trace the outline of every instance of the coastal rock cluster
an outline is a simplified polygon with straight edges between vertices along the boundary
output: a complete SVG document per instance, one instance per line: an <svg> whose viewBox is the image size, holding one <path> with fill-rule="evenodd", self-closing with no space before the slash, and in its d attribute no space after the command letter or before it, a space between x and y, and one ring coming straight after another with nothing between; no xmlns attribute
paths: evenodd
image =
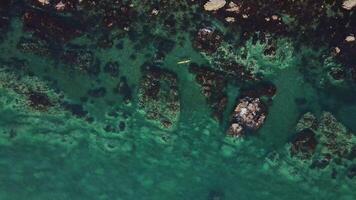
<svg viewBox="0 0 356 200"><path fill-rule="evenodd" d="M262 169L249 167L266 157L266 163L288 177L300 176L304 180L312 179L323 173L329 178L349 177L354 182L356 175L356 139L354 133L341 123L352 127L353 110L344 112L342 108L354 107L356 76L356 2L352 0L319 1L309 0L187 0L1 0L0 5L0 49L5 49L0 56L0 105L4 107L3 115L12 119L2 123L8 128L0 137L12 142L27 133L40 141L59 139L75 141L78 135L108 152L121 156L125 162L138 158L139 162L131 162L127 167L136 166L143 161L142 170L150 173L152 169L145 166L167 165L164 169L178 169L176 176L184 175L187 165L196 164L205 167L218 163L232 168L232 173L225 173L230 177L241 172L243 176L250 172L259 175ZM209 199L219 199L230 198L231 193L225 193L225 188L212 188L205 191ZM171 181L148 180L143 176L132 184L153 185L154 181L160 181L166 191L174 187ZM205 178L201 175L192 181L198 183ZM235 164L242 165L241 170L236 170ZM335 114L319 110L331 110ZM297 121L300 113L306 113ZM266 135L254 137L260 133Z"/></svg>
<svg viewBox="0 0 356 200"><path fill-rule="evenodd" d="M180 113L180 98L178 84L178 74L169 69L165 69L167 55L177 48L183 46L183 37L190 38L189 44L206 58L208 64L197 64L193 62L186 67L194 77L212 111L212 115L219 123L228 122L227 135L239 137L258 130L264 123L268 115L268 108L272 103L277 89L273 84L262 82L275 72L266 73L266 68L278 68L268 61L275 59L281 63L289 62L288 57L295 52L284 51L284 46L279 44L280 39L291 38L299 41L302 38L312 38L311 41L301 41L301 45L314 45L325 42L333 61L339 65L330 64L326 70L315 69L312 62L299 69L303 74L324 72L320 79L325 79L324 74L338 81L355 79L355 35L353 26L355 22L354 16L355 2L350 0L322 3L310 0L304 2L274 0L266 2L261 1L213 0L181 2L165 1L156 2L144 1L148 5L144 6L136 1L60 0L24 0L25 6L19 5L10 0L0 3L0 30L7 32L12 15L18 18L25 34L19 36L16 48L25 54L31 54L56 61L53 68L42 70L39 74L63 67L71 75L79 73L92 81L78 98L82 104L88 104L108 96L117 95L116 99L123 99L125 106L133 105L137 96L137 103L146 118L164 129L171 129L178 124ZM119 61L104 60L100 50L124 50L124 42L119 40L126 37L132 44L134 52L126 57L138 64L137 51L150 47L154 49L152 55L146 53L142 59L146 62L160 63L157 66L142 67L139 77L121 75L121 65ZM292 151L295 156L311 146L302 157L308 157L313 152L315 131L301 130ZM30 91L28 100L39 103L45 105L52 106L41 91ZM236 87L239 93L234 102L229 102L227 87ZM8 12L11 5L22 11L15 15ZM74 106L78 112L80 116L87 116L85 109ZM130 78L139 82L136 91L131 87ZM58 102L66 108L73 108L70 103ZM114 84L109 86L105 85L106 79L113 80ZM178 35L179 30L186 30L187 36ZM227 111L228 103L233 104L233 109ZM105 103L114 104L115 100L110 99ZM202 12L198 14L191 14L193 10ZM316 37L315 32L324 34ZM302 55L299 61L306 61ZM82 41L90 41L86 46ZM258 55L252 54L254 50ZM249 63L243 61L253 60Z"/></svg>

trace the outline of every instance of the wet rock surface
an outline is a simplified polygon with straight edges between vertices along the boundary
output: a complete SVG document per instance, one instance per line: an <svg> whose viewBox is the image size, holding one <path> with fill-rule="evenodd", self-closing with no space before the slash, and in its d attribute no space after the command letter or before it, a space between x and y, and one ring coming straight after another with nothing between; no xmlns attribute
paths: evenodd
<svg viewBox="0 0 356 200"><path fill-rule="evenodd" d="M257 131L264 123L268 114L268 107L272 102L272 100L276 93L276 87L273 83L263 82L261 83L255 83L250 86L241 89L241 93L238 99L231 116L228 129L227 134L234 137L242 137L249 133Z"/></svg>
<svg viewBox="0 0 356 200"><path fill-rule="evenodd" d="M163 69L153 66L143 66L143 76L140 83L138 94L138 100L139 108L144 112L145 118L153 122L160 127L166 129L170 129L177 125L179 119L180 111L180 105L177 76L173 73L167 70Z"/></svg>
<svg viewBox="0 0 356 200"><path fill-rule="evenodd" d="M241 137L245 135L249 131L256 131L262 126L265 121L267 114L266 105L258 98L245 97L240 99L237 104L233 112L230 123L230 127L228 129L228 135L235 137Z"/></svg>

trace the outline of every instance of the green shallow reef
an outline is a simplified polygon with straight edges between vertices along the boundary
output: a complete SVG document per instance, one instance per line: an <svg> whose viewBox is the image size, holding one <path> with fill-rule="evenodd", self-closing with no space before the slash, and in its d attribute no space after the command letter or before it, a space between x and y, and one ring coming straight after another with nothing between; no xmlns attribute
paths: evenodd
<svg viewBox="0 0 356 200"><path fill-rule="evenodd" d="M356 0L94 0L0 0L0 200L263 200L356 200Z"/></svg>

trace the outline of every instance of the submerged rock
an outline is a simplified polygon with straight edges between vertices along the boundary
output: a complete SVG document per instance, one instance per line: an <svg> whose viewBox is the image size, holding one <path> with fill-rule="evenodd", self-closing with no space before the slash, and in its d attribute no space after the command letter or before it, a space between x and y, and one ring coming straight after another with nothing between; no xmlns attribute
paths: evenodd
<svg viewBox="0 0 356 200"><path fill-rule="evenodd" d="M310 129L315 130L317 127L318 126L316 117L310 112L306 113L300 118L300 119L297 124L296 129L299 132L305 129Z"/></svg>
<svg viewBox="0 0 356 200"><path fill-rule="evenodd" d="M206 200L223 200L225 195L224 195L223 191L217 190L213 190L209 192L208 199Z"/></svg>
<svg viewBox="0 0 356 200"><path fill-rule="evenodd" d="M145 116L148 120L153 122L161 128L166 129L170 129L174 127L177 123L179 119L180 111L180 106L178 86L178 82L176 74L167 70L156 67L151 66L144 69L143 70L144 75L143 76L140 83L138 94L139 107L143 112Z"/></svg>
<svg viewBox="0 0 356 200"><path fill-rule="evenodd" d="M347 172L347 177L349 177L351 179L355 177L356 175L356 165L354 165L350 167L349 168Z"/></svg>
<svg viewBox="0 0 356 200"><path fill-rule="evenodd" d="M10 0L2 0L0 3L0 34L0 41L1 41L5 34L4 34L7 30L10 24L10 21L11 17L9 12L11 4L14 3Z"/></svg>
<svg viewBox="0 0 356 200"><path fill-rule="evenodd" d="M19 42L18 41L17 48L22 52L35 54L41 56L50 56L51 54L51 50L49 44L45 41L40 39L34 38L26 38L22 37Z"/></svg>
<svg viewBox="0 0 356 200"><path fill-rule="evenodd" d="M29 106L36 109L37 110L44 111L49 109L49 107L53 106L53 104L47 95L44 93L32 91L28 94L27 93L29 104Z"/></svg>
<svg viewBox="0 0 356 200"><path fill-rule="evenodd" d="M73 19L60 16L51 15L45 12L38 10L28 10L24 13L23 18L24 28L29 31L34 32L34 34L42 39L46 39L60 43L63 42L67 42L72 39L81 35L83 30L80 27L80 25L76 24L78 21Z"/></svg>
<svg viewBox="0 0 356 200"><path fill-rule="evenodd" d="M84 49L81 47L77 47L73 48L70 48L65 51L61 57L62 61L67 64L71 66L75 69L85 72L91 75L98 75L100 72L100 67L96 61L97 61L95 56L93 52L89 50Z"/></svg>
<svg viewBox="0 0 356 200"><path fill-rule="evenodd" d="M274 97L277 91L277 90L276 86L272 83L268 82L263 82L261 83L255 84L241 91L241 96L257 98L264 97L270 98Z"/></svg>
<svg viewBox="0 0 356 200"><path fill-rule="evenodd" d="M104 67L104 72L109 74L110 76L114 77L118 77L119 75L119 63L116 61L111 62L111 61L107 63L106 63Z"/></svg>
<svg viewBox="0 0 356 200"><path fill-rule="evenodd" d="M127 78L123 76L124 77L120 77L120 81L117 86L115 90L115 91L123 97L123 101L127 104L129 104L131 102L132 98L132 90L128 84L127 82Z"/></svg>
<svg viewBox="0 0 356 200"><path fill-rule="evenodd" d="M308 112L302 116L297 125L296 129L298 131L294 138L289 145L290 154L292 159L301 160L303 161L301 167L305 167L305 169L315 169L332 170L332 174L340 174L340 170L345 171L351 160L353 160L353 155L356 144L356 137L351 133L339 122L336 119L330 112L323 112L320 118L315 117L312 113Z"/></svg>
<svg viewBox="0 0 356 200"><path fill-rule="evenodd" d="M79 118L83 118L87 116L88 114L88 110L87 112L81 104L77 104L68 102L63 102L62 105L63 108L68 111L72 113L72 115L73 115Z"/></svg>
<svg viewBox="0 0 356 200"><path fill-rule="evenodd" d="M328 112L323 112L319 120L311 113L307 113L302 116L297 125L297 130L305 129L312 130L315 132L317 139L320 144L320 149L324 153L330 154L334 158L338 157L342 158L346 158L351 153L353 148L356 144L355 136L348 131L345 126L338 122L332 114Z"/></svg>
<svg viewBox="0 0 356 200"><path fill-rule="evenodd" d="M223 112L225 111L227 104L227 97L226 90L227 82L223 74L205 67L200 67L196 65L192 64L189 69L191 73L195 74L197 83L202 87L202 93L207 99L208 104L209 104L213 111L213 115L217 120L221 120L223 116Z"/></svg>
<svg viewBox="0 0 356 200"><path fill-rule="evenodd" d="M105 96L107 92L105 87L99 87L97 88L89 89L87 93L90 96L94 98L98 98L103 97Z"/></svg>
<svg viewBox="0 0 356 200"><path fill-rule="evenodd" d="M312 130L308 129L304 129L296 134L296 136L292 143L291 150L290 148L291 153L293 156L297 156L302 159L304 159L311 158L311 157L314 153L316 149L317 143L317 141L315 137L315 133Z"/></svg>

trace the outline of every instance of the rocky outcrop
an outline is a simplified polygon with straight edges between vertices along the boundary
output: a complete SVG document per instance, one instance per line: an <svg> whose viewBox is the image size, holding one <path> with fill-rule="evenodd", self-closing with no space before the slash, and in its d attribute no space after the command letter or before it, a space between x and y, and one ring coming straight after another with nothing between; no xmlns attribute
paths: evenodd
<svg viewBox="0 0 356 200"><path fill-rule="evenodd" d="M241 89L241 93L230 119L229 127L227 132L229 136L240 137L245 136L249 132L253 132L259 129L264 123L268 114L268 104L272 103L272 99L276 93L276 88L274 84L270 83L256 83L249 87Z"/></svg>
<svg viewBox="0 0 356 200"><path fill-rule="evenodd" d="M238 103L233 112L231 119L230 126L228 130L228 134L235 137L239 137L243 136L246 132L247 131L254 131L260 128L263 124L266 118L267 112L265 104L258 98L244 97L238 101Z"/></svg>

